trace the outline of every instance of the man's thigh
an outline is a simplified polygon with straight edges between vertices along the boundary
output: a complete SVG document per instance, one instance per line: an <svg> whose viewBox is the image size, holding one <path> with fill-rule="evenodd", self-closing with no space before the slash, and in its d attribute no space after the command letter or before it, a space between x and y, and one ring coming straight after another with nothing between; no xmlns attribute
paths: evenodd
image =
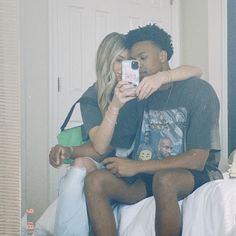
<svg viewBox="0 0 236 236"><path fill-rule="evenodd" d="M144 182L140 179L137 179L134 183L130 183L126 182L123 178L118 177L106 170L95 170L86 177L85 184L85 189L86 193L90 193L97 194L101 193L103 194L112 201L123 202L121 203L131 204L135 203L145 198L146 196L146 190Z"/></svg>

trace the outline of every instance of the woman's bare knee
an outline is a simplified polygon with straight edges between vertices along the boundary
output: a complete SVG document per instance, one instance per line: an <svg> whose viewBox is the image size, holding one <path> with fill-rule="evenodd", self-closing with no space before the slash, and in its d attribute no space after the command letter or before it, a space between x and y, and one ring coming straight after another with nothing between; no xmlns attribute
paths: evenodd
<svg viewBox="0 0 236 236"><path fill-rule="evenodd" d="M84 168L86 169L87 173L89 173L97 169L96 165L93 161L88 158L76 158L73 163L73 166L80 167L80 168Z"/></svg>

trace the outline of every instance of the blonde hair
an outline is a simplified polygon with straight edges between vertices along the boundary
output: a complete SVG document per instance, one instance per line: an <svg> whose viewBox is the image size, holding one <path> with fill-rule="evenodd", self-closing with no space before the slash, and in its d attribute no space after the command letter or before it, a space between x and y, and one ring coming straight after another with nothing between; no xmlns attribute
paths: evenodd
<svg viewBox="0 0 236 236"><path fill-rule="evenodd" d="M114 32L109 34L103 39L103 40L100 45L97 52L96 59L96 74L97 78L96 85L98 96L98 101L99 107L103 116L104 116L105 113L111 101L112 96L114 89L115 86L117 82L116 79L115 74L113 71L113 65L118 56L126 49L124 45L124 35Z"/></svg>

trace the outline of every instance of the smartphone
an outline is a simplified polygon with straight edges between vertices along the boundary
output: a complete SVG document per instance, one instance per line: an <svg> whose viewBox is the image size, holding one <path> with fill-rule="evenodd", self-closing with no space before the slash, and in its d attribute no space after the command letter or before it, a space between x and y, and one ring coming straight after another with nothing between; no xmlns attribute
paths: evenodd
<svg viewBox="0 0 236 236"><path fill-rule="evenodd" d="M139 61L135 60L125 60L123 61L122 62L122 80L130 82L136 85L140 84L139 83Z"/></svg>

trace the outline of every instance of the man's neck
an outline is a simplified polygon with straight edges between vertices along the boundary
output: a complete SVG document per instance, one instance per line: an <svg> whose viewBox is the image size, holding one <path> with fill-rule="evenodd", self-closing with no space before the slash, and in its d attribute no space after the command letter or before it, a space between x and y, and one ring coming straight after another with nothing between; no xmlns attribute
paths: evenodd
<svg viewBox="0 0 236 236"><path fill-rule="evenodd" d="M164 90L169 89L172 85L172 83L168 83L163 85L158 89L160 90ZM163 65L162 71L166 71L171 69L170 68L169 63L167 63Z"/></svg>

